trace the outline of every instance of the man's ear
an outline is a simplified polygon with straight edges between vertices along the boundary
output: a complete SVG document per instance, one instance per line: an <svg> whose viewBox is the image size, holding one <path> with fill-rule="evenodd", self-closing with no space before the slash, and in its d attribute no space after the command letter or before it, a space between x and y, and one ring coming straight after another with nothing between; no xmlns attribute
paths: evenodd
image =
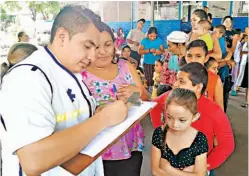
<svg viewBox="0 0 249 176"><path fill-rule="evenodd" d="M196 85L197 87L197 91L196 89L197 92L196 93L200 95L201 95L202 90L203 88L203 84L201 83Z"/></svg>
<svg viewBox="0 0 249 176"><path fill-rule="evenodd" d="M205 58L205 62L203 63L205 63L209 60L209 56L208 54Z"/></svg>
<svg viewBox="0 0 249 176"><path fill-rule="evenodd" d="M60 46L64 46L65 41L69 40L69 34L67 30L65 28L61 27L57 29L55 36L55 40Z"/></svg>
<svg viewBox="0 0 249 176"><path fill-rule="evenodd" d="M199 119L200 117L200 113L199 112L195 114L192 120L192 123Z"/></svg>

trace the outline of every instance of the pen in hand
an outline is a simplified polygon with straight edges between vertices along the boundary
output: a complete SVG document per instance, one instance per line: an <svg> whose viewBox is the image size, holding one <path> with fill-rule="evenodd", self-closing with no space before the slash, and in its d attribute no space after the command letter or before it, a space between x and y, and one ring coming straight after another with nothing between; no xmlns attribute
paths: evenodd
<svg viewBox="0 0 249 176"><path fill-rule="evenodd" d="M116 85L114 84L113 83L113 88L114 94L117 100L118 100L117 91Z"/></svg>

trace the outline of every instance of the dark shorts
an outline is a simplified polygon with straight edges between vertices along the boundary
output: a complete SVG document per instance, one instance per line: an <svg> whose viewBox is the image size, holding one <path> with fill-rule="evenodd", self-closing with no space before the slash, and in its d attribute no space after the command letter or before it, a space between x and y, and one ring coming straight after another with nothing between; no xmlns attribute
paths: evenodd
<svg viewBox="0 0 249 176"><path fill-rule="evenodd" d="M104 175L107 176L140 176L142 162L143 160L142 152L141 152L135 151L137 152L132 152L132 154L131 158L123 160L103 160L104 170Z"/></svg>

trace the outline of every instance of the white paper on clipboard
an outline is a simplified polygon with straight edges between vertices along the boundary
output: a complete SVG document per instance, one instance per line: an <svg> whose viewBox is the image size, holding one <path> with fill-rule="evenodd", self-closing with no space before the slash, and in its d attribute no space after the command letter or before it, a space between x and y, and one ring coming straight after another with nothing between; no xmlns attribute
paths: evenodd
<svg viewBox="0 0 249 176"><path fill-rule="evenodd" d="M141 117L149 110L153 108L156 104L156 102L148 102L144 101L141 105L142 106L134 106L130 107L128 112L128 116L126 120L120 124L112 127L107 128L97 135L81 152L83 154L93 157L100 153L100 152L117 138L135 122Z"/></svg>

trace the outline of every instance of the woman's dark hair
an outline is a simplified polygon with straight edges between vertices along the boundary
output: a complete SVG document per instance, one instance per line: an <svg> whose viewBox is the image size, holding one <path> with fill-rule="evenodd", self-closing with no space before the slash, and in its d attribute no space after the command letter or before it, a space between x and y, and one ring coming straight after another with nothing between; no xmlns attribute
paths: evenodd
<svg viewBox="0 0 249 176"><path fill-rule="evenodd" d="M187 64L185 57L183 57L179 59L179 66L181 67Z"/></svg>
<svg viewBox="0 0 249 176"><path fill-rule="evenodd" d="M130 50L131 52L131 50L130 46L126 45L122 47L122 51L124 51L125 48L126 50L126 48Z"/></svg>
<svg viewBox="0 0 249 176"><path fill-rule="evenodd" d="M206 19L207 21L208 17L208 16L206 12L202 9L198 9L194 10L195 11L191 14L194 14L200 18L200 20Z"/></svg>
<svg viewBox="0 0 249 176"><path fill-rule="evenodd" d="M103 22L101 22L100 32L101 30L101 32L106 31L109 35L110 33L110 35L114 44L115 40L115 38L111 28L105 23ZM116 50L114 46L114 51L112 63L117 64L119 60L118 56L117 58L116 55Z"/></svg>
<svg viewBox="0 0 249 176"><path fill-rule="evenodd" d="M22 31L20 32L19 32L17 36L18 38L18 42L22 41L21 40L20 38L24 36L23 35L26 33Z"/></svg>
<svg viewBox="0 0 249 176"><path fill-rule="evenodd" d="M119 28L117 32L117 36L120 37L121 35L121 34L120 30L124 31L123 30L122 28Z"/></svg>
<svg viewBox="0 0 249 176"><path fill-rule="evenodd" d="M215 58L211 57L209 57L208 61L204 64L207 69L215 62L217 62L217 60Z"/></svg>
<svg viewBox="0 0 249 176"><path fill-rule="evenodd" d="M155 61L158 62L162 65L163 65L163 60L162 62L159 58L158 60Z"/></svg>
<svg viewBox="0 0 249 176"><path fill-rule="evenodd" d="M211 21L213 19L212 16L212 15L213 14L209 13L207 14Z"/></svg>
<svg viewBox="0 0 249 176"><path fill-rule="evenodd" d="M180 71L182 71L186 73L188 73L190 81L191 81L193 86L196 86L198 84L202 84L203 86L201 92L201 94L204 94L207 87L208 79L208 74L206 68L201 64L197 62L191 62L193 63L189 63L181 67L180 66Z"/></svg>
<svg viewBox="0 0 249 176"><path fill-rule="evenodd" d="M147 33L147 35L148 35L152 33L158 34L157 29L156 27L150 27Z"/></svg>
<svg viewBox="0 0 249 176"><path fill-rule="evenodd" d="M222 19L222 23L227 19L229 18L233 23L233 17L229 16L226 16Z"/></svg>
<svg viewBox="0 0 249 176"><path fill-rule="evenodd" d="M231 21L231 26L233 26L233 17L229 16L225 16L222 20L222 25L226 19L230 19Z"/></svg>
<svg viewBox="0 0 249 176"><path fill-rule="evenodd" d="M193 41L188 44L186 50L187 48L187 51L191 49L191 48L198 47L202 48L204 50L205 54L206 57L208 53L208 49L206 44L203 40L197 39L199 40L195 40Z"/></svg>

